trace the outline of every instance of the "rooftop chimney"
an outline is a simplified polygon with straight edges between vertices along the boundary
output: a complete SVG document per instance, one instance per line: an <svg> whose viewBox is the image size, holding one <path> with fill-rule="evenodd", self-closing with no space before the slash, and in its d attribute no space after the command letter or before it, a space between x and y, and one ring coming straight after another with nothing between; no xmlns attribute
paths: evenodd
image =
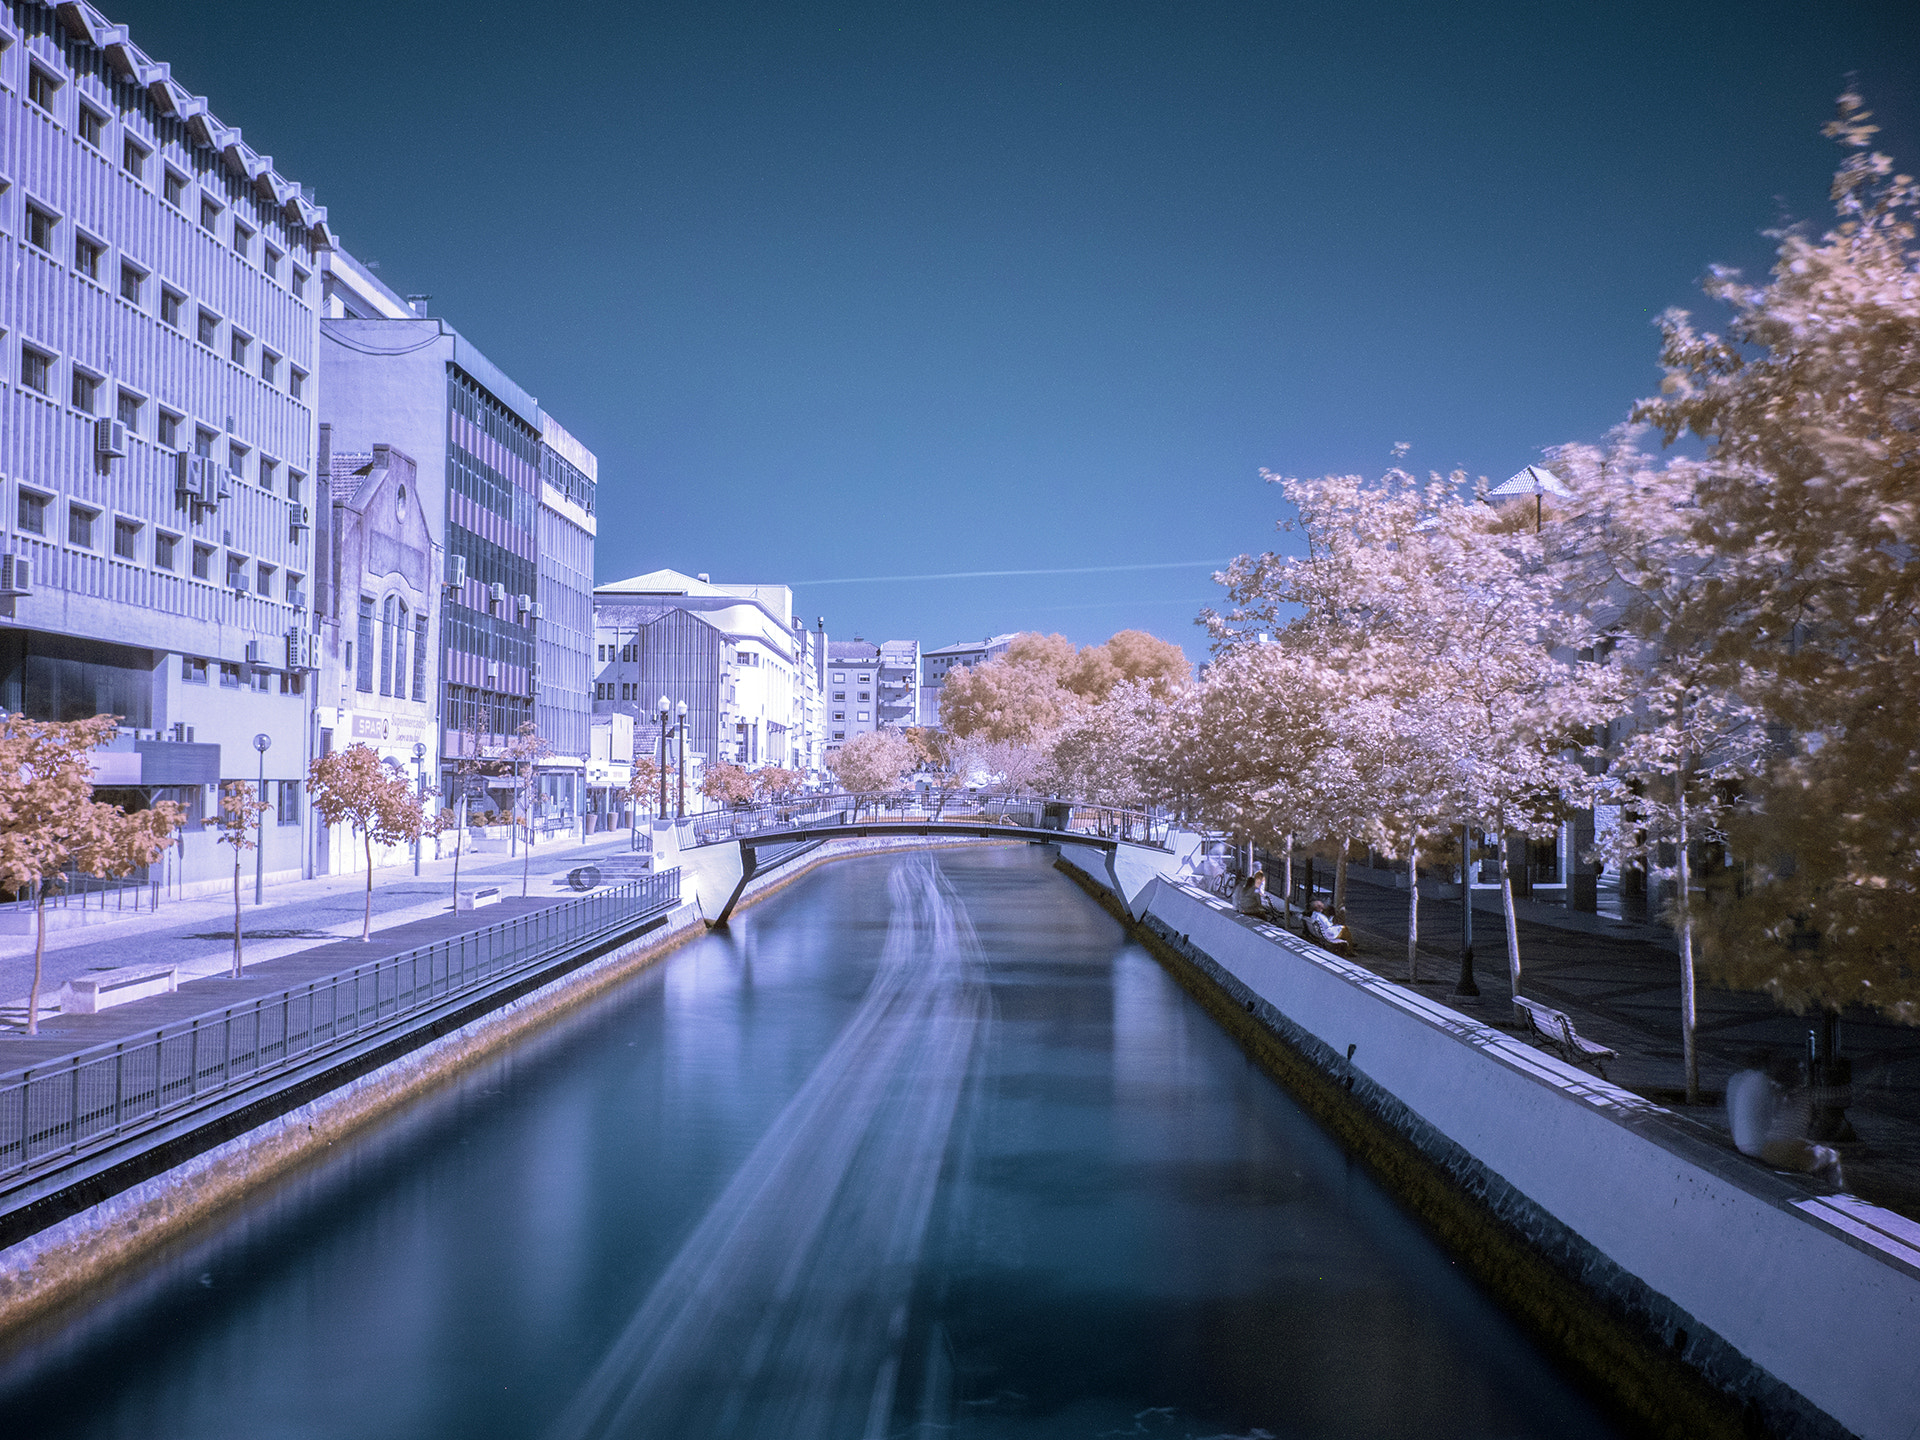
<svg viewBox="0 0 1920 1440"><path fill-rule="evenodd" d="M417 318L427 318L429 314L428 303L432 297L428 294L410 294L404 298Z"/></svg>
<svg viewBox="0 0 1920 1440"><path fill-rule="evenodd" d="M705 572L701 572L696 575L696 579L702 583L711 583L709 574Z"/></svg>

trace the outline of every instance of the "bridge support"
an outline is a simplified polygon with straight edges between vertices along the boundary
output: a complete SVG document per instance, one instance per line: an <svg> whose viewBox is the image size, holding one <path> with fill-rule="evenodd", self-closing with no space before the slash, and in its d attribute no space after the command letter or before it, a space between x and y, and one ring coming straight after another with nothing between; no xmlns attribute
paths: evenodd
<svg viewBox="0 0 1920 1440"><path fill-rule="evenodd" d="M719 928L728 924L731 915L746 887L755 876L758 870L757 847L742 840L739 844L741 863L741 877L717 915L708 922L709 929Z"/></svg>

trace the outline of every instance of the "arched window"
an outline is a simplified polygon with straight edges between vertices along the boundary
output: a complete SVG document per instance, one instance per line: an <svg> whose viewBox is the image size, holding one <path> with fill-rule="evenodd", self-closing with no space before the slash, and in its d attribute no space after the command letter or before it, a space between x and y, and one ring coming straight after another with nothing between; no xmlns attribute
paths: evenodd
<svg viewBox="0 0 1920 1440"><path fill-rule="evenodd" d="M382 612L381 637L381 656L379 692L382 696L391 696L393 689L393 659L397 597L390 595L384 601Z"/></svg>
<svg viewBox="0 0 1920 1440"><path fill-rule="evenodd" d="M395 597L394 639L394 662L392 692L395 698L406 698L408 686L407 648L411 630L410 611L406 602Z"/></svg>

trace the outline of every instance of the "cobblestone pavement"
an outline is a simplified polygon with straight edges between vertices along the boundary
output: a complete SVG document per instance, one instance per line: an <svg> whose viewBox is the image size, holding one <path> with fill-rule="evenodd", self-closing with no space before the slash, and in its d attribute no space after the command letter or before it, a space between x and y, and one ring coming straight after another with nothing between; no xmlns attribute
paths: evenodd
<svg viewBox="0 0 1920 1440"><path fill-rule="evenodd" d="M176 964L181 981L226 973L231 966L234 901L227 895L162 903L158 911L48 932L40 993L41 1012L44 1017L67 977L132 964ZM250 874L242 879L243 957L248 966L360 933L366 896L364 872L280 884L266 889L262 906L253 906ZM500 884L507 895L518 897L524 857L527 861L529 897L562 894L568 870L597 856L626 853L632 841L625 830L592 837L584 843L552 842L536 845L530 857L470 853L461 860L459 885ZM451 911L453 860L423 860L417 880L409 863L375 870L372 899L375 931ZM24 1030L33 964L34 936L0 934L0 1034Z"/></svg>
<svg viewBox="0 0 1920 1440"><path fill-rule="evenodd" d="M1606 1066L1608 1079L1674 1110L1689 1127L1731 1147L1721 1100L1726 1079L1756 1050L1802 1058L1812 1020L1780 1010L1766 995L1713 988L1702 977L1697 1033L1704 1104L1686 1106L1679 1017L1680 965L1671 944L1565 929L1523 917L1518 924L1524 993L1568 1013L1579 1032L1619 1052ZM1842 1017L1842 1052L1853 1058L1855 1101L1848 1114L1860 1140L1840 1146L1847 1189L1868 1200L1920 1220L1920 1028L1897 1025L1861 1011ZM1504 917L1474 906L1477 1002L1453 995L1460 971L1460 903L1423 897L1420 909L1420 976L1412 988L1487 1024L1518 1035L1510 999ZM1406 983L1407 891L1357 880L1348 885L1347 907L1357 961L1392 981Z"/></svg>

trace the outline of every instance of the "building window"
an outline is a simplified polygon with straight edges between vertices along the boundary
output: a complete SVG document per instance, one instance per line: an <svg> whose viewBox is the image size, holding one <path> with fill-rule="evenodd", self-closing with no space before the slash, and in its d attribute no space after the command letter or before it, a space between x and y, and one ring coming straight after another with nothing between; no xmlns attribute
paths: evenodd
<svg viewBox="0 0 1920 1440"><path fill-rule="evenodd" d="M208 197L202 196L200 216L203 229L210 233L216 233L221 208L215 201Z"/></svg>
<svg viewBox="0 0 1920 1440"><path fill-rule="evenodd" d="M184 296L177 292L163 287L160 308L160 319L171 328L179 329L181 324L181 315L184 304Z"/></svg>
<svg viewBox="0 0 1920 1440"><path fill-rule="evenodd" d="M845 711L836 711L831 714L834 721L844 722L845 718Z"/></svg>
<svg viewBox="0 0 1920 1440"><path fill-rule="evenodd" d="M141 304L144 288L145 274L134 265L123 261L120 272L120 291L121 297L136 305Z"/></svg>
<svg viewBox="0 0 1920 1440"><path fill-rule="evenodd" d="M79 107L79 135L84 142L96 149L101 148L106 122L106 117L84 104Z"/></svg>
<svg viewBox="0 0 1920 1440"><path fill-rule="evenodd" d="M229 441L228 469L231 474L240 478L244 478L245 472L245 463L248 453L247 448L236 442Z"/></svg>
<svg viewBox="0 0 1920 1440"><path fill-rule="evenodd" d="M871 695L870 691L863 690L858 693L858 700L864 702L870 701Z"/></svg>
<svg viewBox="0 0 1920 1440"><path fill-rule="evenodd" d="M58 220L53 214L29 202L26 207L28 243L49 255L53 254Z"/></svg>
<svg viewBox="0 0 1920 1440"><path fill-rule="evenodd" d="M262 347L259 372L262 379L271 386L276 381L279 362L279 357Z"/></svg>
<svg viewBox="0 0 1920 1440"><path fill-rule="evenodd" d="M211 580L211 559L214 551L208 546L197 544L193 546L192 565L192 573L195 578L203 580Z"/></svg>
<svg viewBox="0 0 1920 1440"><path fill-rule="evenodd" d="M98 512L73 503L69 508L68 543L77 547L92 548L94 541L95 523L98 517Z"/></svg>
<svg viewBox="0 0 1920 1440"><path fill-rule="evenodd" d="M161 445L170 448L177 448L178 432L182 417L162 409L158 414L156 429L156 438Z"/></svg>
<svg viewBox="0 0 1920 1440"><path fill-rule="evenodd" d="M276 819L281 826L295 826L301 824L301 783L296 780L276 781L277 789Z"/></svg>
<svg viewBox="0 0 1920 1440"><path fill-rule="evenodd" d="M37 66L29 65L28 98L31 103L52 115L55 109L57 93L61 86L61 82Z"/></svg>
<svg viewBox="0 0 1920 1440"><path fill-rule="evenodd" d="M848 693L843 690L833 692L832 698L836 701L845 701Z"/></svg>
<svg viewBox="0 0 1920 1440"><path fill-rule="evenodd" d="M358 630L358 662L356 670L356 688L363 693L372 693L374 688L374 641L375 603L370 597L362 596L359 603Z"/></svg>
<svg viewBox="0 0 1920 1440"><path fill-rule="evenodd" d="M20 373L21 384L45 396L50 395L52 379L52 357L29 346L23 346Z"/></svg>
<svg viewBox="0 0 1920 1440"><path fill-rule="evenodd" d="M426 663L428 651L428 617L424 613L415 619L411 698L415 702L424 702L426 698Z"/></svg>
<svg viewBox="0 0 1920 1440"><path fill-rule="evenodd" d="M142 398L125 389L118 391L116 417L131 433L136 433L143 402Z"/></svg>
<svg viewBox="0 0 1920 1440"><path fill-rule="evenodd" d="M305 682L305 675L295 672L291 673L283 672L280 676L280 693L283 695L300 696L304 694Z"/></svg>
<svg viewBox="0 0 1920 1440"><path fill-rule="evenodd" d="M845 734L844 730L836 730L833 734L833 738L836 740L845 740Z"/></svg>
<svg viewBox="0 0 1920 1440"><path fill-rule="evenodd" d="M287 490L288 499L293 502L298 502L301 498L304 478L303 473L290 469L288 473Z"/></svg>
<svg viewBox="0 0 1920 1440"><path fill-rule="evenodd" d="M74 249L74 267L90 279L98 281L100 277L100 263L106 247L86 236L76 234Z"/></svg>
<svg viewBox="0 0 1920 1440"><path fill-rule="evenodd" d="M302 588L304 577L298 573L288 572L286 584L286 598L288 603L296 608L305 608L305 595Z"/></svg>
<svg viewBox="0 0 1920 1440"><path fill-rule="evenodd" d="M170 169L164 173L163 190L165 201L177 209L183 208L183 199L187 181L183 177Z"/></svg>
<svg viewBox="0 0 1920 1440"><path fill-rule="evenodd" d="M241 667L239 663L227 662L221 662L219 666L219 683L222 688L240 688L242 683Z"/></svg>
<svg viewBox="0 0 1920 1440"><path fill-rule="evenodd" d="M274 471L278 462L262 457L257 465L257 481L261 488L269 492L273 490Z"/></svg>
<svg viewBox="0 0 1920 1440"><path fill-rule="evenodd" d="M23 489L18 493L17 518L17 528L23 532L45 536L45 513L49 498Z"/></svg>
<svg viewBox="0 0 1920 1440"><path fill-rule="evenodd" d="M236 220L233 228L232 245L233 251L243 259L248 258L250 251L250 244L253 237L253 232Z"/></svg>
<svg viewBox="0 0 1920 1440"><path fill-rule="evenodd" d="M290 366L288 377L288 391L291 397L299 401L303 396L304 386L307 376L299 368Z"/></svg>
<svg viewBox="0 0 1920 1440"><path fill-rule="evenodd" d="M95 409L97 391L100 383L98 379L76 368L72 371L71 398L73 406L84 413L92 415Z"/></svg>
<svg viewBox="0 0 1920 1440"><path fill-rule="evenodd" d="M833 674L833 682L842 684L845 683L846 677L845 672L837 672Z"/></svg>
<svg viewBox="0 0 1920 1440"><path fill-rule="evenodd" d="M141 527L138 523L122 519L115 522L114 553L116 557L128 560L136 560L138 541Z"/></svg>
<svg viewBox="0 0 1920 1440"><path fill-rule="evenodd" d="M203 308L198 313L198 335L199 343L213 349L217 343L220 322L218 316Z"/></svg>
<svg viewBox="0 0 1920 1440"><path fill-rule="evenodd" d="M248 584L246 557L229 553L226 562L226 585L229 590L246 591Z"/></svg>
<svg viewBox="0 0 1920 1440"><path fill-rule="evenodd" d="M196 427L194 449L196 453L204 459L211 458L213 444L217 437L214 432L200 427Z"/></svg>
<svg viewBox="0 0 1920 1440"><path fill-rule="evenodd" d="M282 254L269 244L263 246L262 259L262 269L268 278L277 280Z"/></svg>
<svg viewBox="0 0 1920 1440"><path fill-rule="evenodd" d="M123 142L123 170L137 180L144 180L144 168L149 152L131 137L124 137Z"/></svg>
<svg viewBox="0 0 1920 1440"><path fill-rule="evenodd" d="M202 657L182 656L182 680L187 683L204 684L208 683L208 662Z"/></svg>
<svg viewBox="0 0 1920 1440"><path fill-rule="evenodd" d="M234 363L243 367L248 363L250 338L236 328L230 332L230 357Z"/></svg>
<svg viewBox="0 0 1920 1440"><path fill-rule="evenodd" d="M297 297L305 299L307 285L309 277L307 272L296 266L291 271L290 291Z"/></svg>
<svg viewBox="0 0 1920 1440"><path fill-rule="evenodd" d="M161 532L156 532L154 543L154 567L172 571L175 565L175 554L178 541L178 537Z"/></svg>

